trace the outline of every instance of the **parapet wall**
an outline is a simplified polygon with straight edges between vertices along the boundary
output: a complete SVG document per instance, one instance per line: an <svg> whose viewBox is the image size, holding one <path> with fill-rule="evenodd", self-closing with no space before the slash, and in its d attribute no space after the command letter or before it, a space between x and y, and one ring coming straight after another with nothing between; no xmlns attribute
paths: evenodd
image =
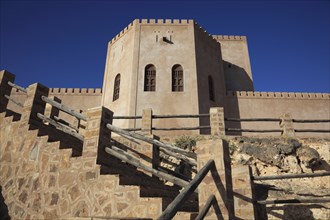
<svg viewBox="0 0 330 220"><path fill-rule="evenodd" d="M227 40L236 41L234 40L239 41L246 41L246 36L228 35L212 35L213 38L218 41Z"/></svg>
<svg viewBox="0 0 330 220"><path fill-rule="evenodd" d="M268 92L238 91L229 91L226 93L226 97L229 98L235 97L240 98L276 98L301 99L330 99L330 94L328 93L311 93L291 92Z"/></svg>
<svg viewBox="0 0 330 220"><path fill-rule="evenodd" d="M86 110L90 108L96 107L101 105L102 90L99 88L49 88L49 96L55 96L61 100L61 103L66 105L78 111L81 110ZM26 98L26 94L16 89L12 89L11 94L12 98L20 103L24 103ZM7 108L17 113L21 113L22 108L11 102L9 102ZM64 119L68 120L72 123L72 117L70 117L61 111L60 116Z"/></svg>
<svg viewBox="0 0 330 220"><path fill-rule="evenodd" d="M114 43L129 31L136 25L139 24L159 25L186 25L192 23L194 23L194 21L190 19L136 19L132 22L117 34L109 43L109 45L112 45Z"/></svg>
<svg viewBox="0 0 330 220"><path fill-rule="evenodd" d="M233 92L227 92L226 97L225 117L230 118L275 118L279 119L284 114L289 113L293 119L300 120L305 120L330 119L330 94L326 93L306 93L284 92L256 92L237 91ZM258 130L279 129L280 127L278 122L270 122L257 121L253 122L227 122L226 127ZM294 129L297 130L305 130L309 129L330 131L330 123L293 123ZM319 133L311 132L296 132L296 137L321 137L330 138L330 133L328 132ZM272 136L279 136L281 132L263 133L246 133L238 133L238 135L257 136L261 135Z"/></svg>

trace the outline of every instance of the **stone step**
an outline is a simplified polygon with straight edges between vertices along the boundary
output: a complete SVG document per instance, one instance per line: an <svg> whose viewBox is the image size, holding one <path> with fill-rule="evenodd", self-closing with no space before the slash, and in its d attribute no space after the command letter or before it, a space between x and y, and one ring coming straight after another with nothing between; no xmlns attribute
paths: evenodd
<svg viewBox="0 0 330 220"><path fill-rule="evenodd" d="M179 210L179 211L184 212L197 212L199 211L199 207L198 200L194 198L196 197L192 195L194 197L189 198L188 200L183 203ZM168 198L164 197L163 200L163 209L165 210L168 205L173 201L173 198Z"/></svg>

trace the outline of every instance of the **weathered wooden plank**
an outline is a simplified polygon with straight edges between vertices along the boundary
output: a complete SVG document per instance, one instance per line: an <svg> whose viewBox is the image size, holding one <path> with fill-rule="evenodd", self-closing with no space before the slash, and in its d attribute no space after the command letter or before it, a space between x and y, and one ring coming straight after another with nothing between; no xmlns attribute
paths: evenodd
<svg viewBox="0 0 330 220"><path fill-rule="evenodd" d="M259 204L265 205L270 204L293 204L298 203L296 204L307 203L326 203L330 202L330 197L328 198L303 198L291 199L287 199L269 200L261 200L256 202Z"/></svg>
<svg viewBox="0 0 330 220"><path fill-rule="evenodd" d="M58 129L72 136L73 136L82 141L84 140L84 137L81 135L77 133L71 129L70 129L67 127L58 123L54 120L43 115L39 113L37 113L37 117L49 123L54 126Z"/></svg>
<svg viewBox="0 0 330 220"><path fill-rule="evenodd" d="M330 176L330 171L326 171L328 172L309 173L291 174L276 175L266 176L253 176L252 179L257 181L262 180L269 180L284 179L301 178L313 177Z"/></svg>
<svg viewBox="0 0 330 220"><path fill-rule="evenodd" d="M9 81L8 80L8 85L17 89L25 93L27 93L27 89L24 88L13 83Z"/></svg>
<svg viewBox="0 0 330 220"><path fill-rule="evenodd" d="M73 129L78 132L79 130L79 129L68 122L65 121L65 120L58 118L60 117L54 116L54 120L55 119L57 123L67 126L72 129Z"/></svg>
<svg viewBox="0 0 330 220"><path fill-rule="evenodd" d="M282 121L278 118L225 118L225 121L253 121L251 122L256 121L263 121L267 122L270 121L277 122Z"/></svg>
<svg viewBox="0 0 330 220"><path fill-rule="evenodd" d="M308 132L323 133L330 133L330 130L315 129L296 129L293 131L298 132Z"/></svg>
<svg viewBox="0 0 330 220"><path fill-rule="evenodd" d="M330 122L330 119L307 119L305 120L301 119L293 119L291 120L295 123L326 123Z"/></svg>
<svg viewBox="0 0 330 220"><path fill-rule="evenodd" d="M123 161L143 170L149 172L154 175L160 178L164 179L182 187L184 187L190 184L186 181L168 174L152 168L145 165L137 158L122 150L116 147L112 146L112 148L107 147L106 146L105 151L111 155Z"/></svg>
<svg viewBox="0 0 330 220"><path fill-rule="evenodd" d="M201 114L193 115L187 114L184 114L180 115L153 115L152 118L155 119L171 118L195 118L206 117L210 117L210 114Z"/></svg>
<svg viewBox="0 0 330 220"><path fill-rule="evenodd" d="M166 128L161 128L153 127L152 130L161 130L166 131L181 130L194 130L205 129L209 129L212 127L210 126L199 126L195 127L182 127Z"/></svg>
<svg viewBox="0 0 330 220"><path fill-rule="evenodd" d="M87 121L87 117L82 114L68 107L67 106L57 102L47 97L43 96L42 95L41 99L46 102L55 107L73 116L81 120Z"/></svg>
<svg viewBox="0 0 330 220"><path fill-rule="evenodd" d="M143 135L132 132L126 131L122 129L112 125L108 123L106 126L107 126L107 128L118 134L122 134L144 141L148 143L153 144L171 151L178 153L180 153L188 157L190 157L196 159L196 154L192 152L189 152L175 146L161 142L157 140L147 137L143 136Z"/></svg>
<svg viewBox="0 0 330 220"><path fill-rule="evenodd" d="M172 152L166 149L162 148L159 149L159 150L164 153L166 154L182 160L186 162L192 166L197 166L197 164L196 160L191 158L187 157L184 155L178 153Z"/></svg>
<svg viewBox="0 0 330 220"><path fill-rule="evenodd" d="M187 199L196 189L208 172L210 170L211 166L214 166L214 160L209 160L202 169L198 172L194 178L179 194L167 207L158 219L161 220L168 220L173 218L178 210Z"/></svg>
<svg viewBox="0 0 330 220"><path fill-rule="evenodd" d="M6 98L17 105L23 108L23 104L22 104L19 102L18 102L9 96L5 94L4 97Z"/></svg>
<svg viewBox="0 0 330 220"><path fill-rule="evenodd" d="M141 116L113 116L113 119L140 119L143 117Z"/></svg>
<svg viewBox="0 0 330 220"><path fill-rule="evenodd" d="M228 131L239 132L254 132L258 133L257 132L261 133L272 132L282 132L282 130L278 129L274 129L262 130L248 129L232 128L227 128L224 130Z"/></svg>
<svg viewBox="0 0 330 220"><path fill-rule="evenodd" d="M211 195L206 202L204 206L199 213L195 220L203 220L211 206L216 200L215 195Z"/></svg>

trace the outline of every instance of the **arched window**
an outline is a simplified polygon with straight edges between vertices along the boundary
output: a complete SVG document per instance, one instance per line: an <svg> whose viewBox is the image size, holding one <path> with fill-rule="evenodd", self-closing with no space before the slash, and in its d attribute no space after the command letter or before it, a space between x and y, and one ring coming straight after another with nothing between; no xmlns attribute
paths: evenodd
<svg viewBox="0 0 330 220"><path fill-rule="evenodd" d="M155 91L156 89L156 69L154 65L150 64L145 67L144 90L145 91Z"/></svg>
<svg viewBox="0 0 330 220"><path fill-rule="evenodd" d="M209 92L209 98L211 101L215 101L214 91L214 87L213 80L211 76L208 76L208 80Z"/></svg>
<svg viewBox="0 0 330 220"><path fill-rule="evenodd" d="M120 87L120 74L117 74L115 78L114 87L113 97L113 101L114 101L118 99L119 99Z"/></svg>
<svg viewBox="0 0 330 220"><path fill-rule="evenodd" d="M181 65L180 65L177 64L172 67L172 91L184 91L184 86L183 69Z"/></svg>

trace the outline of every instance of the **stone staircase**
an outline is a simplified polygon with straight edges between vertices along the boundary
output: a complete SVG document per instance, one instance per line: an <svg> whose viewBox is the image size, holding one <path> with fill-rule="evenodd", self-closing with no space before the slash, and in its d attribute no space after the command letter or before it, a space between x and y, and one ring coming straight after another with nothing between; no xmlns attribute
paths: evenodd
<svg viewBox="0 0 330 220"><path fill-rule="evenodd" d="M109 156L110 159L106 165L98 165L97 158L97 146L93 145L94 151L89 151L76 152L79 147L61 144L56 138L44 135L40 129L31 130L20 120L14 121L12 116L6 118L5 113L0 113L0 184L2 188L2 193L9 210L9 215L14 219L47 219L80 217L131 218L157 218L179 192L180 187L174 186L166 186L163 182L140 171L135 168ZM190 212L198 212L198 206L197 195L194 195L181 209L178 215L178 219L190 219Z"/></svg>

